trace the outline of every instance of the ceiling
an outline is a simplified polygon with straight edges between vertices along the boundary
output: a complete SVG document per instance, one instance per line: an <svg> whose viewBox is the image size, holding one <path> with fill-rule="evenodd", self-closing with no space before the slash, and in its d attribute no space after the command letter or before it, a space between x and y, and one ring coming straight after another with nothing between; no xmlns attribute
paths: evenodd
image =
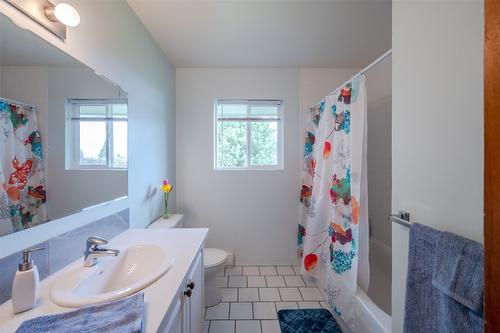
<svg viewBox="0 0 500 333"><path fill-rule="evenodd" d="M27 30L21 28L12 22L11 19L0 13L0 66L84 66L82 63L72 57L33 33Z"/></svg>
<svg viewBox="0 0 500 333"><path fill-rule="evenodd" d="M325 1L211 1L128 0L129 4L175 67L322 67L355 68L363 67L391 48L391 1L362 0Z"/></svg>

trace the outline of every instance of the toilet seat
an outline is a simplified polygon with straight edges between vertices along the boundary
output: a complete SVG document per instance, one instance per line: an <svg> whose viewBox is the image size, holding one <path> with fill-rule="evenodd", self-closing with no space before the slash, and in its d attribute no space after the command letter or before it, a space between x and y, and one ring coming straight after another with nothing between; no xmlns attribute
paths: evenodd
<svg viewBox="0 0 500 333"><path fill-rule="evenodd" d="M204 267L207 268L211 268L220 265L226 261L227 256L227 252L223 250L214 248L205 248L204 251Z"/></svg>

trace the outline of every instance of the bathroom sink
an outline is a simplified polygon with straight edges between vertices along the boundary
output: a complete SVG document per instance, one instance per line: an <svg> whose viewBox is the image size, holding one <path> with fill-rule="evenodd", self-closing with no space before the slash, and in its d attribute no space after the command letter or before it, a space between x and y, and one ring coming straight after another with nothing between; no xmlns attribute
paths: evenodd
<svg viewBox="0 0 500 333"><path fill-rule="evenodd" d="M161 277L173 266L174 256L158 245L150 244L132 245L122 250L117 257L99 258L98 264L92 267L83 267L83 263L61 274L54 282L51 292L51 298L54 303L64 307L77 307L120 299L147 287Z"/></svg>

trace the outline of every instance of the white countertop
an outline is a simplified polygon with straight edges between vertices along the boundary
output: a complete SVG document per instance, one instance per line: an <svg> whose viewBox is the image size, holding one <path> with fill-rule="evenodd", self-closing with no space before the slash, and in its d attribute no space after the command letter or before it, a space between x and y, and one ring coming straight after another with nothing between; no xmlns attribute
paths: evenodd
<svg viewBox="0 0 500 333"><path fill-rule="evenodd" d="M157 331L172 302L175 295L190 267L198 251L202 246L209 229L201 228L193 229L183 228L181 229L129 229L115 237L109 242L109 246L115 248L124 248L130 245L152 242L158 242L167 243L175 256L175 261L172 267L165 275L149 286L142 290L144 294L145 308L144 328L146 333L152 333ZM0 332L5 333L15 332L19 325L26 320L43 315L53 314L75 310L75 309L61 307L53 303L50 298L50 291L55 279L67 269L83 263L82 257L62 270L40 282L40 295L37 305L31 310L15 315L12 310L12 304L10 300L0 305ZM84 244L81 244L83 250Z"/></svg>

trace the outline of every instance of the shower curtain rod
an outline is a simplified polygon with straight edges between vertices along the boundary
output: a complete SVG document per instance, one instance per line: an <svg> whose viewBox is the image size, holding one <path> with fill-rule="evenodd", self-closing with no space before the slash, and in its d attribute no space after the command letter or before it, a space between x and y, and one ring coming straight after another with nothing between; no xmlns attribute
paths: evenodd
<svg viewBox="0 0 500 333"><path fill-rule="evenodd" d="M335 93L348 82L352 80L356 76L365 74L367 72L376 65L387 57L392 54L392 49L390 49L387 51L371 63L350 78L344 82L337 88L331 92L326 96L328 96Z"/></svg>
<svg viewBox="0 0 500 333"><path fill-rule="evenodd" d="M14 100L6 98L0 97L0 100L3 100L9 102L13 104L18 104L23 105L29 107L36 107L36 105L27 103Z"/></svg>
<svg viewBox="0 0 500 333"><path fill-rule="evenodd" d="M392 49L391 49L387 51L386 52L371 63L359 72L361 73L359 74L364 74L369 71L369 70L387 57L392 54Z"/></svg>

